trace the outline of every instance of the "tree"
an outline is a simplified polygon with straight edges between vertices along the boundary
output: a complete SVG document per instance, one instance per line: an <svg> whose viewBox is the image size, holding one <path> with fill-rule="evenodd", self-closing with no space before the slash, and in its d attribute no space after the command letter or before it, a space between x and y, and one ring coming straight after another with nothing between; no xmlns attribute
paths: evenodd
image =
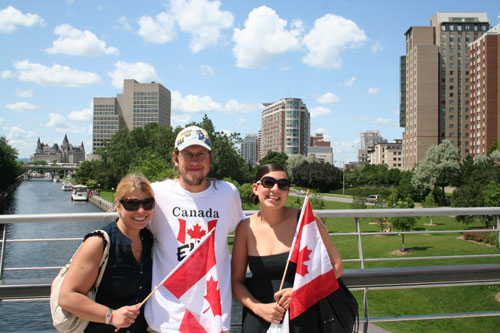
<svg viewBox="0 0 500 333"><path fill-rule="evenodd" d="M296 185L317 190L321 192L326 193L338 188L342 188L342 171L328 163L314 162L310 163L305 161L299 166L294 169L294 180Z"/></svg>
<svg viewBox="0 0 500 333"><path fill-rule="evenodd" d="M288 157L286 167L290 178L292 182L292 183L296 183L294 176L295 170L297 169L306 161L310 163L314 162L316 160L314 156L312 155L306 157L306 156L298 154L295 154Z"/></svg>
<svg viewBox="0 0 500 333"><path fill-rule="evenodd" d="M3 135L0 138L0 192L6 191L11 185L15 183L17 178L22 174L22 170L16 161L18 154L15 148L11 147L8 143L7 139Z"/></svg>
<svg viewBox="0 0 500 333"><path fill-rule="evenodd" d="M487 151L487 155L490 156L492 152L496 151L500 151L500 144L498 138L496 138L494 143L489 147Z"/></svg>
<svg viewBox="0 0 500 333"><path fill-rule="evenodd" d="M288 157L286 153L269 151L259 162L259 165L262 166L271 163L276 163L283 166L286 166L287 164Z"/></svg>
<svg viewBox="0 0 500 333"><path fill-rule="evenodd" d="M423 189L425 191L432 191L436 187L441 187L443 199L445 196L445 187L453 183L460 168L460 152L454 147L452 142L448 140L444 140L441 144L433 146L429 148L424 159L418 163L413 174L412 183L415 187Z"/></svg>
<svg viewBox="0 0 500 333"><path fill-rule="evenodd" d="M434 194L433 192L429 192L425 199L422 203L422 206L425 208L433 208L437 207L437 204L434 198ZM429 224L432 225L433 225L432 220L432 216L429 216Z"/></svg>
<svg viewBox="0 0 500 333"><path fill-rule="evenodd" d="M400 217L390 217L391 226L397 229L403 231L401 232L411 231L417 222L417 218L413 216L404 216ZM394 194L389 197L388 202L388 207L393 208L414 208L414 202L409 198L404 199L403 201L399 201L396 194ZM404 233L402 233L402 246L401 251L404 252L406 251L405 244L405 240Z"/></svg>

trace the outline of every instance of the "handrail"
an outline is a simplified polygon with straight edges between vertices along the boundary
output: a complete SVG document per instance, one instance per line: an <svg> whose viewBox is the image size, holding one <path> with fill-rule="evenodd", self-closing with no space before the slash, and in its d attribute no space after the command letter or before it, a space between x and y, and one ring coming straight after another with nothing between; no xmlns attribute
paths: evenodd
<svg viewBox="0 0 500 333"><path fill-rule="evenodd" d="M500 257L499 254L420 257L388 258L364 258L361 236L373 235L408 234L423 234L477 232L495 232L500 235L500 207L475 207L473 208L424 208L402 209L315 210L315 214L323 218L353 218L356 224L356 231L348 233L329 233L336 236L356 236L358 244L358 252L359 258L343 260L348 261L360 262L361 269L346 269L343 277L347 285L354 290L362 290L365 313L359 322L367 324L373 322L416 320L494 316L500 316L500 311L488 311L469 313L437 314L410 316L370 318L366 293L370 290L411 288L448 287L463 285L483 285L500 284L500 264L482 265L405 267L377 269L365 268L365 262L378 261L465 258L490 257ZM35 283L31 281L25 281L24 287L19 285L20 280L12 281L2 280L3 272L14 270L22 271L32 269L56 269L60 267L12 267L4 268L5 244L17 242L38 242L71 241L79 240L82 238L40 239L6 239L7 224L16 223L75 222L100 222L113 221L118 216L116 212L106 213L79 213L0 215L0 224L5 224L3 238L0 242L1 247L0 255L0 301L7 292L15 292L8 297L11 301L17 293L19 301L26 301L32 291L37 290L32 296L37 299L47 295L47 287L50 287L49 281L42 279ZM496 229L424 231L392 232L362 232L360 226L360 218L417 216L472 216L475 215L496 216ZM249 216L256 211L248 210L244 213Z"/></svg>

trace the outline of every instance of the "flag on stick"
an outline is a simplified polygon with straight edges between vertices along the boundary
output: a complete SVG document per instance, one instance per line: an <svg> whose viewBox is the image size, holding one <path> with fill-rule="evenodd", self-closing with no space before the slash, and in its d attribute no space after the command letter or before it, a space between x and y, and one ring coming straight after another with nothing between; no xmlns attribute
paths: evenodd
<svg viewBox="0 0 500 333"><path fill-rule="evenodd" d="M222 331L222 314L220 296L220 291L216 267L216 261L214 247L214 233L212 229L201 241L191 253L182 261L175 268L155 289L152 293L162 286L167 289L185 305L185 313L179 327L179 332L216 332L218 333Z"/></svg>
<svg viewBox="0 0 500 333"><path fill-rule="evenodd" d="M317 226L313 212L310 204L308 195L306 195L293 242L292 243L289 261L293 262L297 265L290 305L290 319L294 319L317 302L339 288L336 276L326 248L324 244Z"/></svg>

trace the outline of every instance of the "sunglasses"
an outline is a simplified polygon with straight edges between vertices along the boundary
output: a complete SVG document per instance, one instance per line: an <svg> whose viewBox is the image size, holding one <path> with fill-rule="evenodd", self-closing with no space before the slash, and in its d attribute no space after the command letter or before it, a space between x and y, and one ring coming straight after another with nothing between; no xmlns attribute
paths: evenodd
<svg viewBox="0 0 500 333"><path fill-rule="evenodd" d="M119 201L122 205L127 211L134 211L138 210L140 205L142 205L143 209L146 210L150 210L154 208L155 206L155 201L153 197L149 197L142 200L127 198L120 199Z"/></svg>
<svg viewBox="0 0 500 333"><path fill-rule="evenodd" d="M290 180L288 179L282 179L276 180L275 178L267 176L256 182L256 184L262 184L263 187L269 189L273 188L275 184L278 184L279 189L284 191L289 190L290 186Z"/></svg>

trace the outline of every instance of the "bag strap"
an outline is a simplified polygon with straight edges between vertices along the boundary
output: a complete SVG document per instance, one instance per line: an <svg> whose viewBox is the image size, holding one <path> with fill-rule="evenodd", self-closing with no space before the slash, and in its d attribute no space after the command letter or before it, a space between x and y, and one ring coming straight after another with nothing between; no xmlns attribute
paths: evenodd
<svg viewBox="0 0 500 333"><path fill-rule="evenodd" d="M93 231L99 233L103 236L105 241L105 245L101 259L99 265L99 271L98 276L95 283L94 284L93 289L94 287L96 293L99 286L103 276L107 263L109 257L110 241L109 235L108 235L106 231L102 230L97 230Z"/></svg>

